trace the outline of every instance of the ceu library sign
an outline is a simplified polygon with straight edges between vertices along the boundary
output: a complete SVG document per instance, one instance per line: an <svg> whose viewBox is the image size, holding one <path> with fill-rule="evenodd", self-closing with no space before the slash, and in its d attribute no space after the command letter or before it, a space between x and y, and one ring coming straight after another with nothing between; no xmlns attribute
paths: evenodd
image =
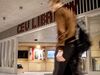
<svg viewBox="0 0 100 75"><path fill-rule="evenodd" d="M45 13L37 17L23 23L18 25L17 28L17 33L20 33L31 30L32 29L40 27L51 23L54 22L53 16L55 16L50 12L46 12L48 13Z"/></svg>
<svg viewBox="0 0 100 75"><path fill-rule="evenodd" d="M55 21L54 16L54 14L53 13L49 11L49 12L43 14L30 20L20 24L17 26L17 34L28 31L32 29L33 29L46 25L51 23ZM75 10L76 6L76 2L78 0L73 1L64 5L64 6L70 8L74 8L72 9L76 12Z"/></svg>
<svg viewBox="0 0 100 75"><path fill-rule="evenodd" d="M17 28L17 34L31 30L42 26L47 25L55 21L54 16L54 14L49 11L49 12L43 14L32 19L18 25ZM96 9L100 7L100 0L74 0L70 2L65 4L64 6L67 8L71 8L70 9L72 8L73 10L77 15L83 13Z"/></svg>

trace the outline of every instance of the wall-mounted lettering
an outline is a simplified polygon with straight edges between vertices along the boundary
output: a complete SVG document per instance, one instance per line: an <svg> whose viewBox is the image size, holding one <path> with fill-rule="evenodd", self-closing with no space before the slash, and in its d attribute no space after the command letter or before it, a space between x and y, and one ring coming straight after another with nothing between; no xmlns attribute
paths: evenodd
<svg viewBox="0 0 100 75"><path fill-rule="evenodd" d="M30 27L29 22L28 20L27 22L23 23L19 25L18 25L17 29L17 33L21 33L29 30L29 25Z"/></svg>
<svg viewBox="0 0 100 75"><path fill-rule="evenodd" d="M17 26L17 33L21 33L35 28L45 25L49 24L55 21L54 16L54 14L49 11L49 12L43 14L28 21L21 24ZM76 14L80 14L86 12L100 7L100 0L74 0L70 2L65 4L64 6L73 10Z"/></svg>

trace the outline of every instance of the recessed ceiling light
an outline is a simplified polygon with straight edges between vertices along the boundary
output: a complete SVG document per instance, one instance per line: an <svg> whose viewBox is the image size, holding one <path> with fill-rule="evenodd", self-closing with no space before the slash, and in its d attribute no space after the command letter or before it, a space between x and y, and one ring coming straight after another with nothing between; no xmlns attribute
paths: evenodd
<svg viewBox="0 0 100 75"><path fill-rule="evenodd" d="M3 17L3 20L6 20L6 17Z"/></svg>
<svg viewBox="0 0 100 75"><path fill-rule="evenodd" d="M34 41L38 41L38 39L34 39Z"/></svg>
<svg viewBox="0 0 100 75"><path fill-rule="evenodd" d="M40 4L41 5L43 5L42 1Z"/></svg>
<svg viewBox="0 0 100 75"><path fill-rule="evenodd" d="M23 9L23 6L20 6L19 9Z"/></svg>

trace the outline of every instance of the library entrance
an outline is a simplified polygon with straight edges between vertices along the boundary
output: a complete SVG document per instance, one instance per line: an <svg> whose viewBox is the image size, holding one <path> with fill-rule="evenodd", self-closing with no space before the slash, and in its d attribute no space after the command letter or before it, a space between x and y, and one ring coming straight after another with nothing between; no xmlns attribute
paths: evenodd
<svg viewBox="0 0 100 75"><path fill-rule="evenodd" d="M34 32L33 30L32 33L24 34L26 35L20 36L18 38L18 47L17 52L18 50L17 66L17 71L18 73L27 72L51 72L53 71L54 63L54 56L56 48L56 36L52 36L56 34L56 27L54 26L50 26L52 27L43 28L39 30ZM48 34L49 31L49 36Z"/></svg>
<svg viewBox="0 0 100 75"><path fill-rule="evenodd" d="M27 34L18 37L18 54L17 65L21 66L20 68L19 66L17 72L52 72L54 67L54 55L56 48L55 49L57 40L56 37L57 37L56 26L55 24L51 26L46 28L43 28L37 31ZM100 28L99 24L100 25L99 21L100 19L100 15L95 15L95 13L91 14L86 16L80 17L78 18L81 20L85 22L86 24L86 28L88 33L90 34L91 40L93 43L92 47L91 48L88 52L83 53L82 58L81 65L83 73L90 75L95 75L93 74L99 75L100 67L99 69L100 62L99 64L100 60L99 58L100 56L99 48L100 50L99 45L100 37L99 39L100 32Z"/></svg>

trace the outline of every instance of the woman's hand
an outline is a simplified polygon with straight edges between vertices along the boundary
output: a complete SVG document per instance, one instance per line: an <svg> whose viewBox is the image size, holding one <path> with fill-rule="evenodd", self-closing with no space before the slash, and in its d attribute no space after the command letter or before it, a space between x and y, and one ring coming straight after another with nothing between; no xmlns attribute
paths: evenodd
<svg viewBox="0 0 100 75"><path fill-rule="evenodd" d="M62 50L58 50L58 52L56 56L57 61L60 62L64 62L65 60L65 58L63 56L63 51Z"/></svg>

